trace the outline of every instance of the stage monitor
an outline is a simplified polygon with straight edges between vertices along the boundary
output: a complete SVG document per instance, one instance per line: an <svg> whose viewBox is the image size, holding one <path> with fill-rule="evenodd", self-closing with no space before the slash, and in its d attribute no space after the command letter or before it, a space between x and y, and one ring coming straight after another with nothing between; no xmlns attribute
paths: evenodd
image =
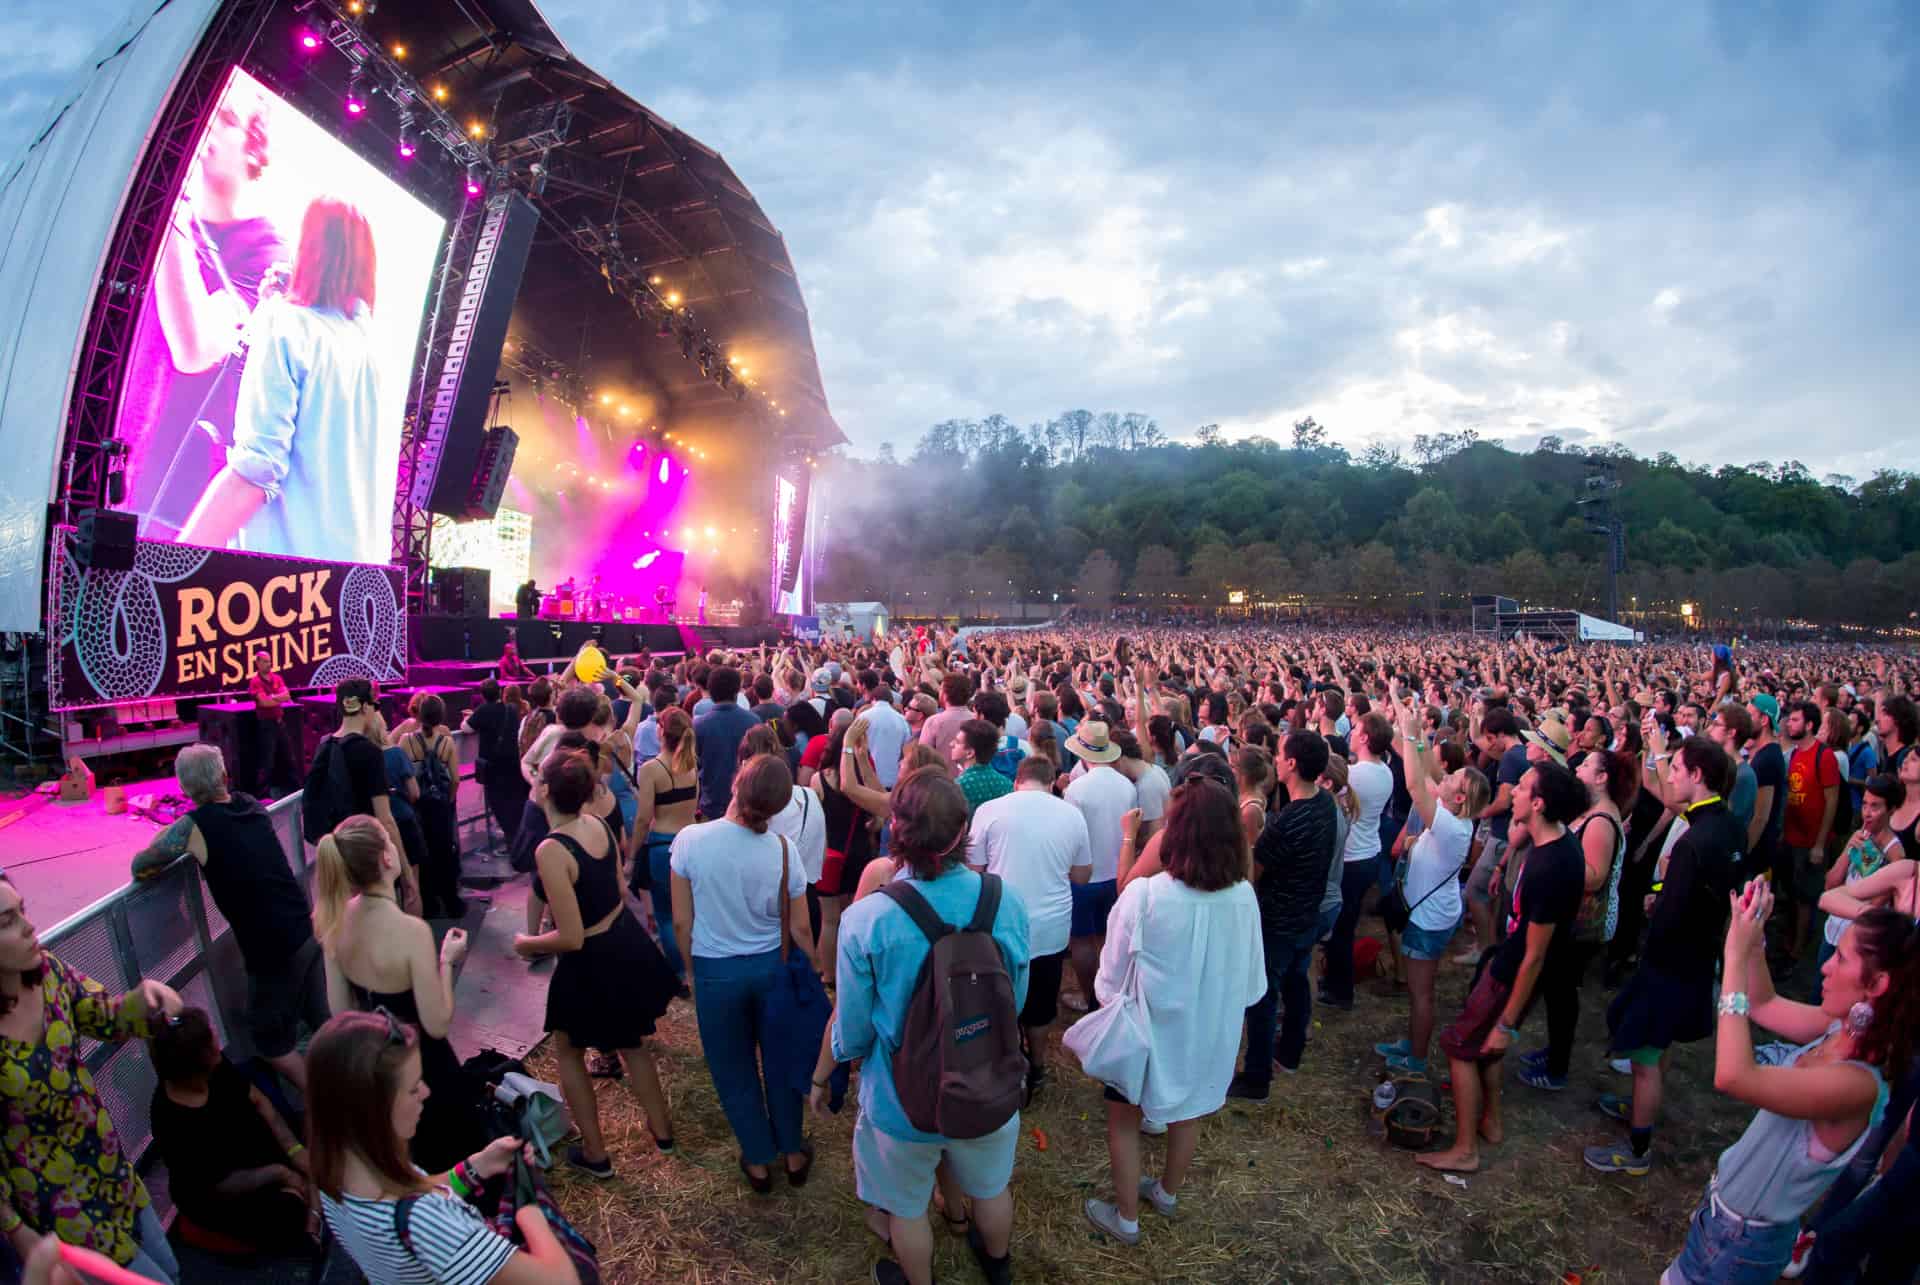
<svg viewBox="0 0 1920 1285"><path fill-rule="evenodd" d="M776 478L773 524L772 579L769 599L772 612L783 616L811 614L814 589L811 562L813 552L810 495L811 473L801 473L797 482L783 476Z"/></svg>
<svg viewBox="0 0 1920 1285"><path fill-rule="evenodd" d="M147 539L249 552L378 564L391 561L391 527L408 382L445 220L324 128L236 67L199 138L143 298L115 432L129 448L126 504Z"/></svg>

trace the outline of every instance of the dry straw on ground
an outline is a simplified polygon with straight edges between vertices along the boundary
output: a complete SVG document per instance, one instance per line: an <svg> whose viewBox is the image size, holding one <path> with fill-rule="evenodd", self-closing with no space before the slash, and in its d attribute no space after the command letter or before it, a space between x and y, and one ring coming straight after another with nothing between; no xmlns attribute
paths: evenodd
<svg viewBox="0 0 1920 1285"><path fill-rule="evenodd" d="M1276 1076L1271 1103L1256 1108L1234 1103L1205 1123L1196 1164L1173 1221L1145 1211L1140 1246L1129 1249L1094 1232L1081 1216L1085 1198L1109 1193L1102 1096L1054 1042L1052 1081L1024 1120L1016 1170L1015 1278L1025 1281L1201 1282L1632 1282L1652 1281L1677 1249L1717 1153L1735 1137L1750 1113L1712 1093L1710 1044L1678 1053L1650 1177L1602 1176L1581 1164L1581 1147L1621 1135L1592 1105L1597 1093L1628 1088L1601 1063L1605 995L1589 978L1570 1089L1546 1094L1507 1080L1508 1142L1483 1150L1482 1168L1462 1189L1415 1165L1410 1156L1368 1136L1367 1098L1381 1071L1372 1043L1405 1036L1406 1001L1363 987L1355 1012L1319 1010L1301 1074ZM736 1170L736 1151L701 1056L692 1009L677 1002L653 1043L671 1097L679 1151L658 1155L633 1100L616 1080L596 1082L617 1176L603 1183L557 1168L553 1181L563 1207L599 1247L604 1276L614 1285L659 1281L777 1285L865 1281L882 1248L864 1226L851 1167L852 1099L841 1116L807 1121L818 1159L808 1187L754 1196ZM981 1279L962 1240L936 1230L936 1278L945 1283ZM1443 1020L1461 1001L1467 970L1447 965L1440 977ZM1536 1010L1523 1032L1527 1045L1544 1042L1544 1013ZM1165 1144L1144 1139L1147 1172L1156 1171ZM552 1078L545 1051L533 1058L535 1070Z"/></svg>

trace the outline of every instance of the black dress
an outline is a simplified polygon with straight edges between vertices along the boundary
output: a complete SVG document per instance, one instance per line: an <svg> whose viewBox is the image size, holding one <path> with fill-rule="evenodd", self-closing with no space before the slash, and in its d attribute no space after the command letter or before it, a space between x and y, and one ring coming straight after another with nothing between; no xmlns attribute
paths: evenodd
<svg viewBox="0 0 1920 1285"><path fill-rule="evenodd" d="M168 1170L169 1194L176 1208L197 1224L276 1254L311 1250L305 1201L275 1185L235 1195L218 1193L216 1186L237 1172L290 1162L254 1105L247 1080L223 1055L209 1077L207 1102L195 1108L169 1098L164 1085L155 1088L150 1111L152 1135Z"/></svg>
<svg viewBox="0 0 1920 1285"><path fill-rule="evenodd" d="M482 1108L480 1095L484 1088L465 1073L449 1041L429 1034L421 1022L413 991L393 993L375 992L349 981L348 985L356 1010L370 1012L383 1007L395 1018L416 1028L424 1081L430 1091L409 1149L414 1163L429 1174L444 1172L484 1147L494 1137Z"/></svg>
<svg viewBox="0 0 1920 1285"><path fill-rule="evenodd" d="M875 844L867 823L869 814L823 775L822 811L826 829L826 847L844 855L837 887L823 890L824 895L853 896L865 868L875 854Z"/></svg>
<svg viewBox="0 0 1920 1285"><path fill-rule="evenodd" d="M605 931L585 939L580 950L559 954L547 995L545 1030L564 1033L575 1047L614 1050L636 1048L650 1035L678 992L679 984L659 948L625 904L619 882L617 833L609 819L599 818L607 836L606 856L594 857L568 835L548 835L570 852L579 867L574 886L583 928L592 928L618 907L619 912Z"/></svg>

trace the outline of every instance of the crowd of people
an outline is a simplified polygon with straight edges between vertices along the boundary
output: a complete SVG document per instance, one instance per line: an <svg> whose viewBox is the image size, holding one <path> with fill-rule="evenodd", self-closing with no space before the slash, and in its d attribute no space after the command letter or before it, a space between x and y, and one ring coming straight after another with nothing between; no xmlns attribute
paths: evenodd
<svg viewBox="0 0 1920 1285"><path fill-rule="evenodd" d="M476 780L532 891L514 951L538 965L557 1077L579 1137L561 1162L595 1179L614 1174L592 1081L622 1077L662 1154L676 1152L674 1110L647 1043L674 1003L689 1002L747 1191L806 1185L815 1162L806 1114L836 1110L857 1077L852 1163L885 1283L931 1281L936 1211L992 1281L1012 1280L1020 1114L1042 1094L1104 1094L1111 1189L1084 1201L1086 1222L1121 1246L1143 1242L1142 1208L1176 1218L1206 1119L1231 1100L1257 1108L1304 1068L1315 1008L1379 1026L1380 1077L1449 1086L1453 1137L1414 1159L1437 1172L1473 1172L1507 1141L1506 1092L1566 1093L1578 1029L1599 1030L1629 1091L1599 1099L1622 1135L1583 1153L1588 1169L1631 1181L1660 1163L1654 1137L1676 1047L1713 1040L1714 1089L1757 1110L1681 1229L1665 1282L1909 1280L1920 1258L1896 1211L1920 1194L1920 1138L1910 1136L1920 1015L1920 722L1911 657L1851 647L1564 646L1393 631L1086 625L1025 631L945 633L619 663L606 677L487 681L463 726L478 739ZM504 1224L489 1215L520 1148L494 1131L447 1039L466 934L428 925L462 911L448 710L430 695L389 731L366 682L335 691L340 721L308 773L305 808L316 851L311 905L258 802L231 787L217 749L183 750L176 771L194 808L134 859L137 878L194 859L234 933L249 981L244 1023L270 1074L249 1081L224 1057L205 1014L153 981L116 998L42 949L16 891L0 877L0 1087L11 1117L0 1221L23 1262L48 1238L88 1247L151 1280L178 1281L178 1266L73 1041L149 1039L160 1080L152 1118L181 1218L263 1249L309 1245L324 1229L374 1282L573 1281L572 1260L534 1204ZM1442 1008L1441 967L1463 969L1464 1003ZM303 1136L293 1132L280 1082L306 1105ZM1536 1008L1542 1044L1509 1059ZM1379 990L1405 992L1407 1007L1363 1011Z"/></svg>

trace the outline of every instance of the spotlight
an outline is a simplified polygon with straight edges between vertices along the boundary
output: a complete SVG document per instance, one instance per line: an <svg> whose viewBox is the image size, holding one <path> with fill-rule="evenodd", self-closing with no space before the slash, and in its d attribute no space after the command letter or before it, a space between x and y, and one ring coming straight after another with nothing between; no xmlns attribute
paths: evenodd
<svg viewBox="0 0 1920 1285"><path fill-rule="evenodd" d="M400 110L397 136L398 140L398 155L405 160L412 159L417 149L412 113L410 107L403 105Z"/></svg>
<svg viewBox="0 0 1920 1285"><path fill-rule="evenodd" d="M321 35L310 29L303 29L300 33L298 39L299 47L306 52L313 52L318 50L322 43Z"/></svg>
<svg viewBox="0 0 1920 1285"><path fill-rule="evenodd" d="M349 79L345 100L345 110L351 116L357 118L363 115L367 108L364 86L365 75L362 69L356 68Z"/></svg>
<svg viewBox="0 0 1920 1285"><path fill-rule="evenodd" d="M481 166L477 162L468 165L466 171L465 186L466 194L470 197L479 196L483 190L483 179Z"/></svg>
<svg viewBox="0 0 1920 1285"><path fill-rule="evenodd" d="M670 308L679 308L681 301L681 295L676 291L669 291L665 297L666 302Z"/></svg>
<svg viewBox="0 0 1920 1285"><path fill-rule="evenodd" d="M662 284L662 279L659 275L654 275L649 278L649 284L656 287Z"/></svg>
<svg viewBox="0 0 1920 1285"><path fill-rule="evenodd" d="M611 404L613 400L612 394L608 393L602 393L599 398L601 404L606 405Z"/></svg>
<svg viewBox="0 0 1920 1285"><path fill-rule="evenodd" d="M404 60L407 55L407 48L404 44L396 43L391 48L391 53L396 60Z"/></svg>
<svg viewBox="0 0 1920 1285"><path fill-rule="evenodd" d="M484 122L475 120L468 125L468 133L471 138L478 139L484 138L487 133L487 127Z"/></svg>
<svg viewBox="0 0 1920 1285"><path fill-rule="evenodd" d="M448 97L448 90L444 84L434 85L431 92L436 101L445 102Z"/></svg>
<svg viewBox="0 0 1920 1285"><path fill-rule="evenodd" d="M738 356L730 356L727 363L731 366L738 367L740 363L740 360Z"/></svg>

